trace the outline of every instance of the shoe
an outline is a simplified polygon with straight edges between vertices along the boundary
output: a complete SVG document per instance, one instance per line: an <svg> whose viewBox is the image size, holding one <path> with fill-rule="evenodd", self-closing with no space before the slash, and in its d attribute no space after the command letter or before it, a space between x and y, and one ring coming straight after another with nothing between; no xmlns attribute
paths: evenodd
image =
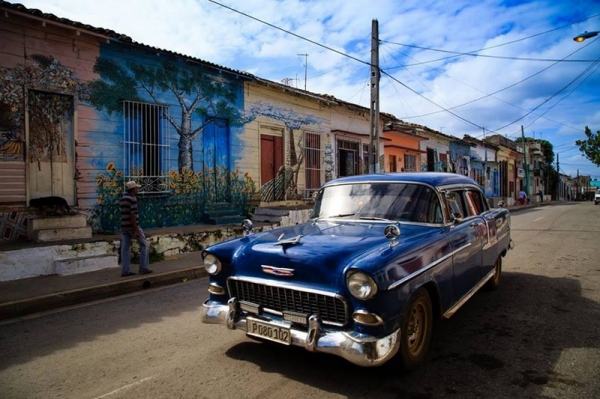
<svg viewBox="0 0 600 399"><path fill-rule="evenodd" d="M127 277L132 276L137 274L133 272L129 272L127 273L123 273L122 272L121 277Z"/></svg>
<svg viewBox="0 0 600 399"><path fill-rule="evenodd" d="M153 272L152 270L148 269L144 270L140 270L139 273L141 275L149 274Z"/></svg>

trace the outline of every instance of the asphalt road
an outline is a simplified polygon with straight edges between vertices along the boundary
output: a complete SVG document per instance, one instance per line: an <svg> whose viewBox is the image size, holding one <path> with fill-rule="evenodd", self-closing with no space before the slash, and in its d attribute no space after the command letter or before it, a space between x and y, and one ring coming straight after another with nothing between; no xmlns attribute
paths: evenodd
<svg viewBox="0 0 600 399"><path fill-rule="evenodd" d="M252 341L239 332L230 332L223 327L199 324L198 310L206 296L206 279L29 318L0 325L0 398L16 398L304 398L596 398L600 396L600 207L587 202L541 207L512 214L512 227L516 248L505 258L503 279L497 292L480 292L452 318L436 325L429 359L423 367L410 374L401 374L390 364L374 369L359 368L332 356L308 353L301 349Z"/></svg>

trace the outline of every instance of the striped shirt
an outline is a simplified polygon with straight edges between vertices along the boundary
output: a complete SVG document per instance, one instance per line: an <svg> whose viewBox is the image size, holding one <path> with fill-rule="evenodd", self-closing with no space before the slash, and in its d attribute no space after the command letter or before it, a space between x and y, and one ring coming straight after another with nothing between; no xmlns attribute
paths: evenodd
<svg viewBox="0 0 600 399"><path fill-rule="evenodd" d="M136 217L136 222L138 219L138 205L136 197L129 194L125 194L120 200L121 222L121 231L126 231L133 232L133 227L131 217L133 213Z"/></svg>

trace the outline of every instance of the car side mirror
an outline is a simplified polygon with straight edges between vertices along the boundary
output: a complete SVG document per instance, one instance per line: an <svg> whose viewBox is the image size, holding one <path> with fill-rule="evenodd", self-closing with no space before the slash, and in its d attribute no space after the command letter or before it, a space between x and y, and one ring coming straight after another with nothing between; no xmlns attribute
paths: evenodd
<svg viewBox="0 0 600 399"><path fill-rule="evenodd" d="M461 222L462 220L462 215L460 214L461 213L455 212L450 215L450 220L452 223L453 224L457 224Z"/></svg>

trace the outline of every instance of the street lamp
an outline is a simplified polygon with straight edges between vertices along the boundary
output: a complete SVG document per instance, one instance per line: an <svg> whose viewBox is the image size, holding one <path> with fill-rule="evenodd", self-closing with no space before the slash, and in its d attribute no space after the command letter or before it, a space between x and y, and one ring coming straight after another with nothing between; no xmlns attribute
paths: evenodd
<svg viewBox="0 0 600 399"><path fill-rule="evenodd" d="M573 38L574 41L578 42L582 42L587 39L597 36L600 32L600 31L596 31L588 32L587 31Z"/></svg>

